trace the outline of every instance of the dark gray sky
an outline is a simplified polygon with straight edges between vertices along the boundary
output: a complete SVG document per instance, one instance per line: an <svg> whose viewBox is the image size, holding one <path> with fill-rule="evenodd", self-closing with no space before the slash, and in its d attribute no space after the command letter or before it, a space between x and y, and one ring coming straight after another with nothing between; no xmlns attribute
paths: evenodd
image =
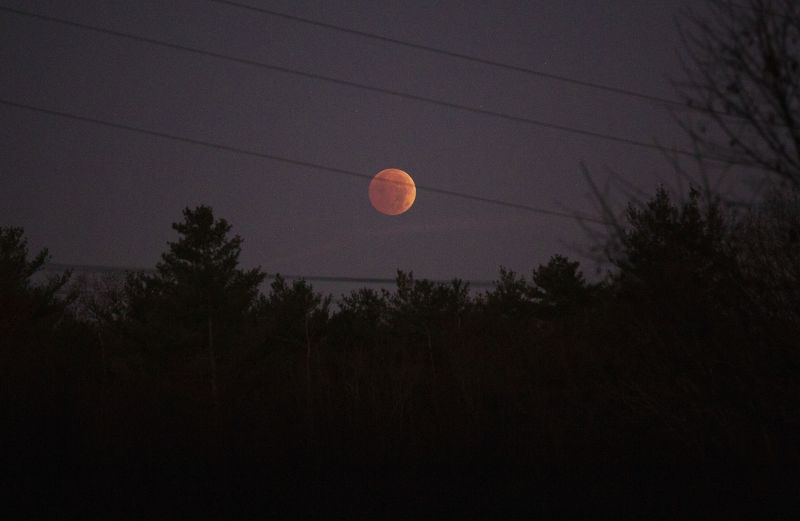
<svg viewBox="0 0 800 521"><path fill-rule="evenodd" d="M174 235L170 227L185 206L209 203L245 240L242 262L273 272L391 278L398 267L429 278L493 279L500 264L525 273L553 254L588 245L579 227L569 220L420 191L410 212L391 218L373 211L367 196L368 181L0 106L0 224L24 226L33 248L48 246L56 262L151 267ZM391 166L407 170L419 184L549 209L596 213L578 166L583 159L602 184L610 167L646 189L673 179L670 166L657 152L204 57L0 12L0 98L369 174ZM665 109L644 101L449 58L199 0L3 1L3 5L378 87L649 142L685 146L685 139ZM435 1L247 1L253 5L342 26L579 79L673 98L668 77L678 75L676 16L691 0Z"/></svg>

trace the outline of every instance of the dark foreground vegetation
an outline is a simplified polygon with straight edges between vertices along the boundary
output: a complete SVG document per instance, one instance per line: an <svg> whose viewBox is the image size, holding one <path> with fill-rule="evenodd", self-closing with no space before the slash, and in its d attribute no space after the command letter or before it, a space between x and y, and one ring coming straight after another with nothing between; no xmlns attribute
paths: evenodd
<svg viewBox="0 0 800 521"><path fill-rule="evenodd" d="M399 271L393 292L359 289L334 304L303 281L274 280L268 293L260 293L265 274L237 267L241 241L208 207L188 208L154 274L131 274L117 283L76 285L67 274L41 283L33 281L48 255L28 253L22 229L0 228L0 362L3 492L31 510L125 517L165 503L164 518L199 513L233 519L254 506L285 512L325 511L333 507L379 519L417 506L432 518L454 510L484 518L522 507L529 511L564 513L611 506L624 514L633 505L647 505L656 518L670 518L703 501L721 516L785 519L798 502L797 471L800 458L800 198L779 194L755 209L733 216L691 194L685 203L674 203L663 190L644 205L631 206L608 251L611 270L600 283L586 282L577 263L558 255L528 275L501 270L495 288L479 295L457 280L436 284Z"/></svg>

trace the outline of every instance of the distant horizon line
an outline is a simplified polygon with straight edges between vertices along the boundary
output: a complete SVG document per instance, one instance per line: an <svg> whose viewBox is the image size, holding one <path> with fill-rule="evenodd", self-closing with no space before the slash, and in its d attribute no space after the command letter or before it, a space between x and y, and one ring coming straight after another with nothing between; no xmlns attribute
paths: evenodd
<svg viewBox="0 0 800 521"><path fill-rule="evenodd" d="M279 272L264 272L267 279L274 280L279 276L287 280L304 280L314 282L324 282L361 283L381 285L396 285L396 278L362 277L340 276L283 274ZM52 271L70 270L83 272L104 273L131 272L155 272L156 268L150 268L126 266L120 266L47 262L44 269ZM457 280L467 283L473 287L492 287L496 285L495 281L477 280L469 280L456 277L445 280L423 278L416 280L427 280L434 283L447 283Z"/></svg>

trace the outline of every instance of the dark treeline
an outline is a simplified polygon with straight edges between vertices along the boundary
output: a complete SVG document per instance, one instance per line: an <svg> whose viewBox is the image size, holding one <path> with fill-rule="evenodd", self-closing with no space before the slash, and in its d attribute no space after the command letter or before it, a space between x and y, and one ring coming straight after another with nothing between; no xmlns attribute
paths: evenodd
<svg viewBox="0 0 800 521"><path fill-rule="evenodd" d="M587 282L578 263L557 254L527 275L501 269L494 289L478 295L460 280L436 284L399 271L394 291L363 288L342 297L335 305L304 281L273 280L268 293L260 292L265 273L237 266L242 240L206 206L186 210L154 274L133 273L117 283L76 286L68 274L35 283L48 254L28 252L22 229L0 228L0 358L4 457L9 457L5 491L54 510L87 502L124 510L161 493L177 508L201 506L222 511L256 498L267 503L291 497L323 506L335 494L343 503L365 501L352 487L354 468L373 494L380 483L422 498L444 493L442 479L451 485L446 494L517 490L521 497L535 497L549 484L598 468L598 476L580 476L606 491L652 477L654 469L680 469L672 479L710 486L697 469L716 469L718 480L737 480L746 493L797 498L793 481L758 481L759 473L800 466L800 198L777 194L752 210L733 215L693 192L681 203L661 191L644 204L632 205L606 248L610 269L600 282ZM524 471L536 486L527 491L511 475ZM421 478L430 469L448 469L431 482ZM571 490L569 495L577 502L587 491Z"/></svg>

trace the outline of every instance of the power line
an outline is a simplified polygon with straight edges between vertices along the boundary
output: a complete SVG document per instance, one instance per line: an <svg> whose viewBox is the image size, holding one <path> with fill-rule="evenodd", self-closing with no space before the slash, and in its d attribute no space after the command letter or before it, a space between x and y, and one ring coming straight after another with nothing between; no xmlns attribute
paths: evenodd
<svg viewBox="0 0 800 521"><path fill-rule="evenodd" d="M211 142L128 125L30 105L0 98L0 104L12 107L106 127L128 131L233 153L277 161L316 170L321 170L357 178L371 180L374 176L359 172L285 157L263 152L255 151L218 143ZM421 185L416 185L417 190L429 192L479 202L497 205L552 216L602 224L607 224L605 221L592 217L556 211L474 195L438 188Z"/></svg>
<svg viewBox="0 0 800 521"><path fill-rule="evenodd" d="M301 77L327 82L354 88L393 96L405 99L422 102L471 113L494 117L506 120L569 133L663 152L665 148L655 144L593 131L567 126L455 103L384 88L371 86L355 82L256 61L204 50L123 32L103 28L53 17L0 6L0 10L23 16L117 37L210 57L241 64ZM697 154L691 151L675 148L670 152L693 158L698 158ZM722 158L703 156L707 159L717 161L728 162Z"/></svg>
<svg viewBox="0 0 800 521"><path fill-rule="evenodd" d="M415 43L369 32L344 27L328 23L288 14L239 2L228 0L207 0L210 2L234 7L271 16L339 32L358 36L404 47L428 52L475 63L504 69L570 84L637 98L656 103L685 107L685 104L677 100L665 98L618 87L577 79L545 72L529 68L478 57L427 45Z"/></svg>
<svg viewBox="0 0 800 521"><path fill-rule="evenodd" d="M251 11L348 34L351 34L366 38L441 55L466 61L512 71L587 88L599 90L640 99L658 104L735 119L742 120L743 118L706 107L692 106L681 100L671 99L614 86L545 72L525 67L510 64L426 45L411 42L364 31L357 30L323 22L229 0L207 0L211 2Z"/></svg>
<svg viewBox="0 0 800 521"><path fill-rule="evenodd" d="M153 268L149 268L126 266L97 265L89 264L82 264L60 263L49 262L44 266L44 270L53 271L64 271L68 270L77 272L96 273L154 273L157 271Z"/></svg>
<svg viewBox="0 0 800 521"><path fill-rule="evenodd" d="M392 278L359 277L339 276L307 275L298 275L274 273L265 273L267 279L274 280L279 276L287 280L303 280L311 282L330 282L356 284L389 285L396 285L396 279ZM100 273L126 273L130 272L149 273L157 272L152 268L141 268L101 265L58 263L49 263L45 266L45 270L58 271L72 270L77 272ZM473 287L492 287L496 284L492 281L478 280L465 280L459 279ZM454 279L445 280L421 279L435 283L446 284Z"/></svg>

